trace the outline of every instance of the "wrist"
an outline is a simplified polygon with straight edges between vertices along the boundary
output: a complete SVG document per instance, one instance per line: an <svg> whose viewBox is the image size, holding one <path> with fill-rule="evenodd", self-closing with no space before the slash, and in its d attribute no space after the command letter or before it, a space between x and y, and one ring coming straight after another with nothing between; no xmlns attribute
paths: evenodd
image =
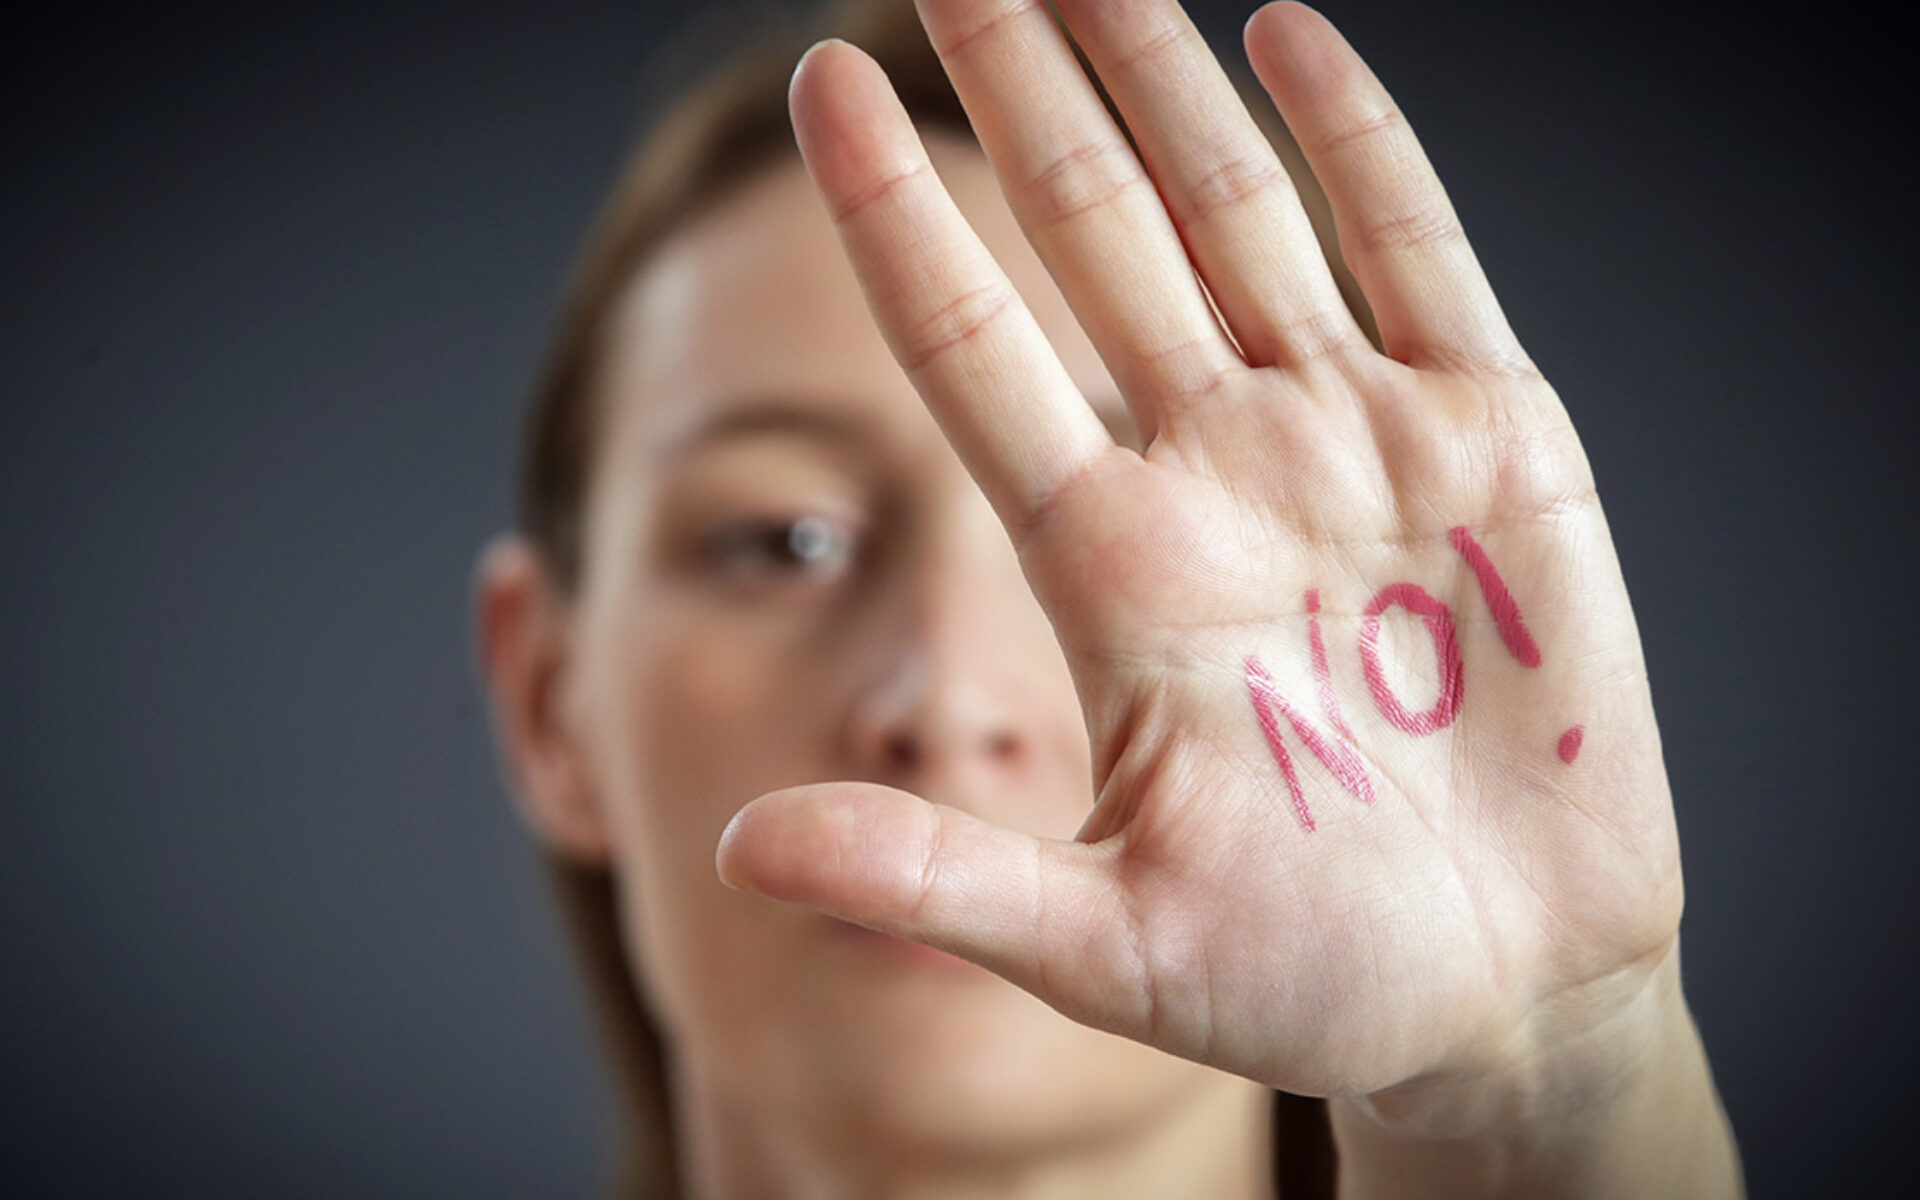
<svg viewBox="0 0 1920 1200"><path fill-rule="evenodd" d="M1452 1139L1531 1128L1548 1129L1630 1096L1667 1057L1694 1037L1691 1019L1680 991L1677 938L1649 968L1618 973L1563 994L1512 1024L1461 1067L1434 1071L1367 1095L1335 1098L1334 1107L1389 1134Z"/></svg>
<svg viewBox="0 0 1920 1200"><path fill-rule="evenodd" d="M1420 1077L1370 1095L1334 1098L1329 1105L1344 1171L1357 1182L1350 1195L1392 1195L1413 1183L1408 1195L1497 1195L1674 1194L1674 1180L1689 1180L1687 1195L1738 1196L1739 1166L1701 1043L1680 988L1677 940L1645 975L1569 996L1525 1024L1484 1067ZM1634 1176L1635 1186L1622 1189L1622 1174Z"/></svg>

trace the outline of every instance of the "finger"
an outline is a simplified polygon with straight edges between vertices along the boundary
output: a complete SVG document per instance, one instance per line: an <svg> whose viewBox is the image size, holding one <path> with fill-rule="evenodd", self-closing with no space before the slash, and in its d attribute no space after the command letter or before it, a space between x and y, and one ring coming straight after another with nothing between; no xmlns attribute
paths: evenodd
<svg viewBox="0 0 1920 1200"><path fill-rule="evenodd" d="M850 45L828 41L808 53L796 71L790 96L795 128L806 167L829 210L882 334L1001 518L1016 528L1048 502L1090 459L1114 447L1111 437L1079 392L1030 313L938 180L910 120L876 63Z"/></svg>
<svg viewBox="0 0 1920 1200"><path fill-rule="evenodd" d="M1374 311L1386 353L1406 363L1505 373L1531 369L1495 299L1448 198L1409 125L1379 81L1336 30L1321 15L1298 3L1275 3L1258 11L1246 29L1249 59L1295 135L1332 204L1342 250Z"/></svg>
<svg viewBox="0 0 1920 1200"><path fill-rule="evenodd" d="M1209 394L1224 373L1244 365L1213 313L1192 265L1145 170L1087 79L1041 0L920 0L920 14L1016 216L1146 430L1157 428L1160 416Z"/></svg>
<svg viewBox="0 0 1920 1200"><path fill-rule="evenodd" d="M1367 347L1365 337L1342 298L1289 174L1192 22L1173 0L1060 0L1067 23L1127 123L1177 229L1223 317L1247 360L1255 366L1304 361L1341 347Z"/></svg>
<svg viewBox="0 0 1920 1200"><path fill-rule="evenodd" d="M718 872L725 883L955 954L994 971L1075 1019L1115 1032L1139 1034L1146 1026L1144 970L1115 899L1110 852L1099 846L1034 838L894 789L870 784L822 784L771 793L748 804L730 822L715 853Z"/></svg>

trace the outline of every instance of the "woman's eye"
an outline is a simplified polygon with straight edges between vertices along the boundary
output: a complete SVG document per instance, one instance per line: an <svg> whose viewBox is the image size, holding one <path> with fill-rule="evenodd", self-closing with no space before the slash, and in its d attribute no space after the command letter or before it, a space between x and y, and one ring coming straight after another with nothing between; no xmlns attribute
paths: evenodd
<svg viewBox="0 0 1920 1200"><path fill-rule="evenodd" d="M787 577L833 575L845 569L852 555L852 533L843 526L816 515L789 519L758 519L742 521L721 527L707 538L702 557L732 582L747 583L774 582Z"/></svg>

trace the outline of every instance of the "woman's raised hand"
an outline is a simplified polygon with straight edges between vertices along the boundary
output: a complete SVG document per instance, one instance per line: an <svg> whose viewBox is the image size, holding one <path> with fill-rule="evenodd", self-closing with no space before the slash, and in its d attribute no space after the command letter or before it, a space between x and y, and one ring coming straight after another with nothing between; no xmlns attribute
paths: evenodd
<svg viewBox="0 0 1920 1200"><path fill-rule="evenodd" d="M1375 1097L1381 1112L1433 1130L1498 1118L1460 1105L1469 1081L1511 1080L1526 1104L1581 1074L1566 1057L1587 1046L1616 1059L1669 992L1682 895L1674 822L1637 634L1587 464L1563 407L1516 342L1412 132L1369 70L1323 18L1298 4L1269 5L1247 27L1249 56L1331 199L1343 252L1376 317L1382 349L1372 346L1344 304L1287 174L1190 23L1172 0L1063 0L1058 6L1139 144L1130 149L1039 0L922 0L922 15L1024 229L1112 372L1145 435L1144 453L1115 444L937 180L912 126L874 63L844 43L817 47L795 77L792 105L803 152L891 346L1010 532L1074 671L1092 739L1099 802L1077 841L1041 841L878 786L835 783L772 794L744 808L721 843L720 868L731 882L978 960L1081 1021L1299 1093Z"/></svg>

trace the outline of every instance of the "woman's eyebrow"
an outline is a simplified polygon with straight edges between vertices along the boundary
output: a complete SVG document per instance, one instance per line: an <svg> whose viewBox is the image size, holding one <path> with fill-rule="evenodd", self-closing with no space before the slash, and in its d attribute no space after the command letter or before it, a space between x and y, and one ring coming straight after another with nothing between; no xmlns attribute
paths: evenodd
<svg viewBox="0 0 1920 1200"><path fill-rule="evenodd" d="M855 418L808 403L774 397L724 407L692 425L664 447L663 457L670 461L683 459L718 444L755 437L798 437L837 446L857 446L872 441L871 433Z"/></svg>

